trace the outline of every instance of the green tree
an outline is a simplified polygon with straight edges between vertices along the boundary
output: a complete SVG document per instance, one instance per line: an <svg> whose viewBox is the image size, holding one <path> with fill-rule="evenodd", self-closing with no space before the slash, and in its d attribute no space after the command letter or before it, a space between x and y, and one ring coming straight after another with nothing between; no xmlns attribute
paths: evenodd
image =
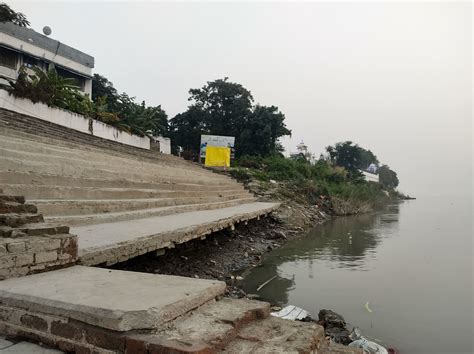
<svg viewBox="0 0 474 354"><path fill-rule="evenodd" d="M253 98L250 92L240 84L231 82L226 78L208 82L202 88L189 90L190 96L188 100L192 102L191 106L201 110L205 115L203 117L214 135L224 135L237 136L240 131L244 128L246 118L251 114Z"/></svg>
<svg viewBox="0 0 474 354"><path fill-rule="evenodd" d="M99 74L94 74L92 81L92 99L95 103L100 98L105 97L105 103L110 110L114 111L118 110L119 99L119 95L117 89L113 85L113 83L103 76Z"/></svg>
<svg viewBox="0 0 474 354"><path fill-rule="evenodd" d="M360 179L361 175L360 170L365 170L371 163L378 164L379 162L376 156L369 150L367 150L350 141L336 143L334 146L328 146L326 149L330 156L333 163L338 166L344 167L348 171L350 179Z"/></svg>
<svg viewBox="0 0 474 354"><path fill-rule="evenodd" d="M399 180L396 172L390 169L388 165L382 165L378 170L379 180L383 187L387 189L394 189L398 186L399 182Z"/></svg>
<svg viewBox="0 0 474 354"><path fill-rule="evenodd" d="M191 104L186 112L177 115L170 122L173 146L182 146L185 150L198 151L200 142L200 136L204 134L223 135L236 137L236 155L268 155L280 151L281 147L278 143L278 138L291 133L284 123L285 116L274 106L269 107L263 106L253 106L253 98L250 91L245 88L240 84L231 82L226 78L208 82L202 88L189 90Z"/></svg>
<svg viewBox="0 0 474 354"><path fill-rule="evenodd" d="M284 114L278 110L278 107L272 106L270 107L257 105L251 114L246 119L244 127L238 136L239 140L239 148L237 152L237 156L250 155L254 155L267 156L273 153L281 151L282 147L278 142L279 137L292 134L286 126L284 122L285 118Z"/></svg>
<svg viewBox="0 0 474 354"><path fill-rule="evenodd" d="M30 23L27 19L25 15L19 12L16 12L12 9L5 3L0 3L0 23L10 22L15 24L21 27L26 27L30 26Z"/></svg>
<svg viewBox="0 0 474 354"><path fill-rule="evenodd" d="M100 103L103 111L111 112L114 116L106 115L106 117L117 117L118 119L105 121L131 133L142 135L154 136L161 135L168 135L169 128L167 115L160 105L156 106L147 106L144 100L141 104L136 103L134 97L130 97L127 93L123 93L119 94L113 83L103 76L98 74L94 74L92 85L92 98L96 105Z"/></svg>

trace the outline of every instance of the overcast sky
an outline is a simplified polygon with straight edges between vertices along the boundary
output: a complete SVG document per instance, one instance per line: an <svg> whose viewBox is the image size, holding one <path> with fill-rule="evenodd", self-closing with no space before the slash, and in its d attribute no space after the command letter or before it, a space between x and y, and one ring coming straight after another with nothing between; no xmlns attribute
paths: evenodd
<svg viewBox="0 0 474 354"><path fill-rule="evenodd" d="M208 81L226 76L250 89L257 103L278 106L286 116L286 123L294 134L283 142L287 150L295 150L295 145L302 140L318 155L325 147L338 141L351 140L372 151L384 162L397 172L401 181L400 190L414 195L464 193L472 187L472 11L470 2L443 2L386 3L378 2L234 3L66 2L37 2L7 1L14 9L27 15L34 29L40 31L45 24L53 29L52 37L94 56L96 64L94 71L110 79L116 88L152 105L161 105L171 117L187 108L188 89L200 87Z"/></svg>

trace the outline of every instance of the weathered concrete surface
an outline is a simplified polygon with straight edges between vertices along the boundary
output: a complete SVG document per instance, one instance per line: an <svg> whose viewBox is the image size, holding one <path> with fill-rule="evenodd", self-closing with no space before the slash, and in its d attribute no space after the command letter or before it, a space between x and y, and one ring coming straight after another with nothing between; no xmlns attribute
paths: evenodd
<svg viewBox="0 0 474 354"><path fill-rule="evenodd" d="M316 324L296 321L287 320L270 316L262 320L252 322L238 333L237 338L231 342L225 348L224 353L325 353L325 351L319 350L324 344L324 331L323 327Z"/></svg>
<svg viewBox="0 0 474 354"><path fill-rule="evenodd" d="M43 347L36 344L31 343L27 342L20 342L18 343L11 343L11 345L7 347L0 349L0 354L60 354L63 353L57 350Z"/></svg>
<svg viewBox="0 0 474 354"><path fill-rule="evenodd" d="M243 198L235 199L225 201L199 203L171 206L166 206L155 208L149 208L137 210L131 210L116 212L104 212L101 214L91 214L60 216L54 216L46 217L44 221L51 223L56 223L65 224L71 226L89 225L139 219L183 213L184 212L190 212L202 210L212 210L231 207L256 201L256 198L247 195Z"/></svg>
<svg viewBox="0 0 474 354"><path fill-rule="evenodd" d="M13 345L14 345L14 343L10 341L0 337L0 350L3 349L4 349Z"/></svg>
<svg viewBox="0 0 474 354"><path fill-rule="evenodd" d="M81 264L89 265L100 264L105 262L109 265L126 260L135 256L156 250L171 247L176 243L182 243L231 226L238 222L258 217L269 213L279 207L279 203L261 203L255 202L222 209L198 211L143 219L76 227L71 228L71 233L77 235L79 247L79 260Z"/></svg>
<svg viewBox="0 0 474 354"><path fill-rule="evenodd" d="M156 328L213 299L224 292L226 286L224 282L162 275L129 272L78 266L70 268L8 280L0 281L0 305L26 309L53 315L59 315L111 330L122 331Z"/></svg>

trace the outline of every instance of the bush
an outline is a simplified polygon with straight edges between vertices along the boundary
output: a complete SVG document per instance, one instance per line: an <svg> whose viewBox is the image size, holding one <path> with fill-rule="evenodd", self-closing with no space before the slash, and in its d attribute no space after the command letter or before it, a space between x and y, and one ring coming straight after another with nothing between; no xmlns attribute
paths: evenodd
<svg viewBox="0 0 474 354"><path fill-rule="evenodd" d="M253 156L245 155L241 157L235 162L236 166L249 168L258 169L262 167L262 158L259 156Z"/></svg>
<svg viewBox="0 0 474 354"><path fill-rule="evenodd" d="M236 179L240 182L244 182L250 180L250 175L247 170L240 168L234 168L229 171L229 172L232 177Z"/></svg>

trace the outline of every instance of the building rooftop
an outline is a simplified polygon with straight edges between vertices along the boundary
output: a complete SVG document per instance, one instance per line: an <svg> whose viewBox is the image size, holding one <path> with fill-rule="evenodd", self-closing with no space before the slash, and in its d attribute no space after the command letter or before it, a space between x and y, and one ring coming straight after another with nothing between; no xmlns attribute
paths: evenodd
<svg viewBox="0 0 474 354"><path fill-rule="evenodd" d="M0 23L0 32L9 35L18 39L35 45L36 46L66 58L90 68L94 68L94 57L80 51L58 41L37 32L32 29L18 26L9 22L5 23Z"/></svg>

